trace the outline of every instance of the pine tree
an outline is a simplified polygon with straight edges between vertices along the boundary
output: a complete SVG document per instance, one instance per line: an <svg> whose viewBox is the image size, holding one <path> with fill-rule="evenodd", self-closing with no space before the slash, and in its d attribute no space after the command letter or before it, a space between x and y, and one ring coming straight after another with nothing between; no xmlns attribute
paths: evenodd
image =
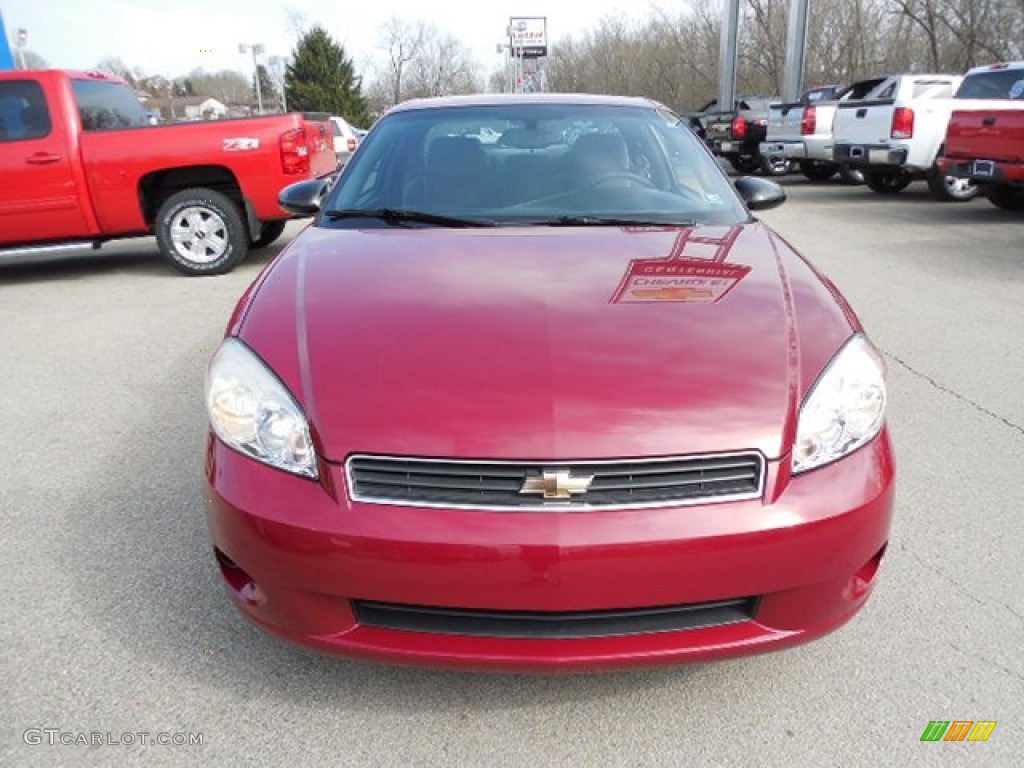
<svg viewBox="0 0 1024 768"><path fill-rule="evenodd" d="M333 40L322 26L316 25L302 35L297 44L285 73L285 86L289 110L326 112L344 117L351 125L364 126L370 123L367 103L361 92L362 78L355 74L352 60L345 56L344 48Z"/></svg>

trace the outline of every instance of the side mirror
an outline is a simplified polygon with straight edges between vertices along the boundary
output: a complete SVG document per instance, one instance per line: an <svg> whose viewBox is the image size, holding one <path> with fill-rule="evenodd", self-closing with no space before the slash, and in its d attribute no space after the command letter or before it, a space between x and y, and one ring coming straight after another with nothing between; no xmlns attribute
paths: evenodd
<svg viewBox="0 0 1024 768"><path fill-rule="evenodd" d="M279 193L278 202L281 208L290 213L302 216L307 216L315 214L320 210L322 200L331 186L331 179L314 179L295 183L286 187Z"/></svg>
<svg viewBox="0 0 1024 768"><path fill-rule="evenodd" d="M747 176L736 179L734 186L740 196L751 211L775 208L785 202L787 198L784 188L776 182L756 177Z"/></svg>

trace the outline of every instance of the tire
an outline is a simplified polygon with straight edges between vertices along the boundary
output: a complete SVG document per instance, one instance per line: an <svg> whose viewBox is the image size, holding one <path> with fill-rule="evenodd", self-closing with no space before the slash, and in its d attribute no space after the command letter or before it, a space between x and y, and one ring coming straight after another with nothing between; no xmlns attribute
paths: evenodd
<svg viewBox="0 0 1024 768"><path fill-rule="evenodd" d="M728 158L728 161L735 171L739 173L747 174L755 172L759 167L759 160L756 156L750 155L733 155Z"/></svg>
<svg viewBox="0 0 1024 768"><path fill-rule="evenodd" d="M882 194L896 194L906 188L912 180L912 176L904 170L899 169L888 171L865 171L865 182L872 191Z"/></svg>
<svg viewBox="0 0 1024 768"><path fill-rule="evenodd" d="M955 176L944 175L938 169L934 169L927 175L927 183L933 196L940 200L948 202L966 202L974 199L980 192L979 187L968 179L962 179Z"/></svg>
<svg viewBox="0 0 1024 768"><path fill-rule="evenodd" d="M995 206L1001 209L1009 211L1020 211L1024 210L1024 186L1018 186L1006 184L994 184L989 186L987 193L988 200Z"/></svg>
<svg viewBox="0 0 1024 768"><path fill-rule="evenodd" d="M758 163L761 171L768 176L781 176L790 173L794 167L794 163L786 158L777 156L773 157L761 156Z"/></svg>
<svg viewBox="0 0 1024 768"><path fill-rule="evenodd" d="M246 257L249 249L249 235L236 204L221 192L204 188L190 188L171 195L160 206L154 226L156 238L162 255L176 269L190 276L223 274L229 271Z"/></svg>
<svg viewBox="0 0 1024 768"><path fill-rule="evenodd" d="M866 181L864 170L846 165L839 165L838 170L841 182L850 185L863 185Z"/></svg>
<svg viewBox="0 0 1024 768"><path fill-rule="evenodd" d="M810 181L819 182L823 182L832 178L839 170L837 166L829 163L805 163L800 166L800 173Z"/></svg>
<svg viewBox="0 0 1024 768"><path fill-rule="evenodd" d="M281 219L264 222L262 225L260 236L251 243L250 248L254 250L264 248L268 246L278 239L284 231L288 221L287 219Z"/></svg>

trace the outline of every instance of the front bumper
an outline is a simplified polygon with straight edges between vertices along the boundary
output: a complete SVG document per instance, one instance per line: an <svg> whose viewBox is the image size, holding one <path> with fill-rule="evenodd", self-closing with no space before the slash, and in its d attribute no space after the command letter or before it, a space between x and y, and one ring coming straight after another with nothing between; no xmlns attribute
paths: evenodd
<svg viewBox="0 0 1024 768"><path fill-rule="evenodd" d="M350 502L343 467L322 462L319 484L266 467L209 438L207 462L211 533L221 571L234 602L250 620L278 637L329 653L395 663L501 670L594 670L724 658L793 645L822 635L844 624L866 601L888 538L893 496L893 467L887 432L843 461L791 479L782 463L770 461L763 499L670 508L580 512L522 512L432 509ZM754 616L677 629L571 637L461 634L449 630L425 631L360 623L355 612L374 605L474 610L516 616L524 612L557 624L558 614L701 604L745 599Z"/></svg>

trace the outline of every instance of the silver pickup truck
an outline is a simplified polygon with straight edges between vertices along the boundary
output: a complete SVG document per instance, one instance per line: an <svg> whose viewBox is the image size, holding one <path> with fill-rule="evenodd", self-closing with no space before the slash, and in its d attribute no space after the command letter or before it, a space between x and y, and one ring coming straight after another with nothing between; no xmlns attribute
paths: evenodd
<svg viewBox="0 0 1024 768"><path fill-rule="evenodd" d="M766 136L760 148L761 154L768 158L784 158L796 164L803 175L812 181L824 181L839 173L843 182L858 184L865 180L861 171L835 162L833 156L833 120L839 103L861 99L885 79L875 78L855 83L847 87L827 86L806 91L798 102L770 105Z"/></svg>

